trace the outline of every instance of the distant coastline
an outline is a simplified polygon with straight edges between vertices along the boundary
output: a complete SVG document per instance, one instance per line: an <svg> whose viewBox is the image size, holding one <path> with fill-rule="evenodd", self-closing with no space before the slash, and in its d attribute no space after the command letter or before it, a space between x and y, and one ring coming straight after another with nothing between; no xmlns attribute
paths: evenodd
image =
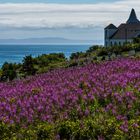
<svg viewBox="0 0 140 140"><path fill-rule="evenodd" d="M28 55L33 55L31 56L35 57L42 54L59 53L64 53L67 58L72 54L70 53L79 52L83 52L87 50L93 44L77 44L73 45L67 44L57 44L59 45L52 44L46 45L48 44L21 44L0 44L0 67L2 66L4 62L18 63L22 62L23 58Z"/></svg>
<svg viewBox="0 0 140 140"><path fill-rule="evenodd" d="M57 38L51 37L53 38L33 38L17 39L0 39L0 45L22 45L26 44L27 45L73 45L78 44L76 45L87 44L96 44L100 45L98 44L103 44L103 41L101 40L77 40L71 39L61 38Z"/></svg>

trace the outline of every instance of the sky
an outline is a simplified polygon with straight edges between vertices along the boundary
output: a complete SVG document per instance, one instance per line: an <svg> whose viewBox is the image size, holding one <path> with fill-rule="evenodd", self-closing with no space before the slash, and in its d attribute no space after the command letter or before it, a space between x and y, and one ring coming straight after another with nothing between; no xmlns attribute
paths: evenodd
<svg viewBox="0 0 140 140"><path fill-rule="evenodd" d="M3 3L9 2L10 4L10 2L13 3L20 3L18 2L23 3L30 3L28 2L32 3L37 2L41 3L39 2L46 3L95 3L99 2L99 0L1 0L0 2ZM109 2L118 1L116 0L100 0L101 3L102 2Z"/></svg>
<svg viewBox="0 0 140 140"><path fill-rule="evenodd" d="M104 38L104 27L111 23L115 24L117 26L122 23L125 23L129 16L131 9L135 8L138 18L140 19L140 0L0 0L0 39L9 39L14 38L14 39L37 38L47 38L54 37L71 39L80 40L87 40L99 41L103 42Z"/></svg>

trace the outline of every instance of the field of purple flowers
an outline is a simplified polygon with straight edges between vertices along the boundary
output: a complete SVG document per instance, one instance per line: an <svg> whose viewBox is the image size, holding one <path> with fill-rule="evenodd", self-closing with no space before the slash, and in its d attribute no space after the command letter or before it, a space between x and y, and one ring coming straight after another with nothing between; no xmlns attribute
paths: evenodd
<svg viewBox="0 0 140 140"><path fill-rule="evenodd" d="M81 67L76 67L58 70L39 75L22 80L16 81L9 83L0 83L0 127L1 139L7 138L20 139L52 139L81 140L100 139L98 140L112 139L116 140L123 139L139 139L140 137L139 130L140 132L140 59L133 59L128 58L102 62L98 64L91 64Z"/></svg>

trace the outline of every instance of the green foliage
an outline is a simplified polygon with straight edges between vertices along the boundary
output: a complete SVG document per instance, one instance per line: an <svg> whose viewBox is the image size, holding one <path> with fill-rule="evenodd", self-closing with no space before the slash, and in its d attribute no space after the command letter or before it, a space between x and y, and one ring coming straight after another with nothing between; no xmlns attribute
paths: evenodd
<svg viewBox="0 0 140 140"><path fill-rule="evenodd" d="M77 53L72 53L70 57L70 60L78 59L83 58L87 56L87 54L83 52L75 52Z"/></svg>
<svg viewBox="0 0 140 140"><path fill-rule="evenodd" d="M90 53L91 53L103 47L104 46L100 46L96 45L91 47L85 52Z"/></svg>
<svg viewBox="0 0 140 140"><path fill-rule="evenodd" d="M24 57L22 67L22 71L24 72L25 76L30 75L34 75L36 73L36 69L34 67L34 60L31 55Z"/></svg>
<svg viewBox="0 0 140 140"><path fill-rule="evenodd" d="M52 54L48 54L50 55L44 54L35 58L34 59L35 62L34 63L35 66L37 66L36 69L37 69L37 73L43 73L47 72L51 70L62 68L66 66L67 59L65 57L63 53L60 53L56 54L58 53L54 53Z"/></svg>
<svg viewBox="0 0 140 140"><path fill-rule="evenodd" d="M136 43L140 44L140 37L136 37L138 38L134 38L133 41L134 44L138 44Z"/></svg>
<svg viewBox="0 0 140 140"><path fill-rule="evenodd" d="M66 59L63 53L57 53L59 54L55 53L54 53L47 55L48 54L44 54L35 58L34 57L35 64L40 66L41 67L48 66L50 64L58 63L66 61Z"/></svg>
<svg viewBox="0 0 140 140"><path fill-rule="evenodd" d="M14 64L5 62L2 67L1 78L2 81L5 81L10 80L10 81L16 78L17 76L16 69L16 65Z"/></svg>
<svg viewBox="0 0 140 140"><path fill-rule="evenodd" d="M89 48L86 52L82 52L72 53L69 59L67 59L63 53L60 53L44 54L34 58L33 59L31 55L27 56L23 59L23 63L19 64L17 64L5 63L2 67L1 71L0 72L1 81L6 81L24 77L31 75L48 72L48 71L61 68L65 68L77 66L82 66L89 63L98 63L105 60L109 60L114 59L120 56L121 57L129 57L129 51L133 50L137 52L136 53L135 57L140 57L140 43L139 38L135 38L133 42L134 43L126 43L122 46L118 46L118 45L108 47L100 46L96 45Z"/></svg>
<svg viewBox="0 0 140 140"><path fill-rule="evenodd" d="M134 127L134 123L136 122L140 123L140 118L136 120L132 119L128 122L129 127L128 132L124 132L119 128L122 124L121 120L120 123L115 117L111 116L107 113L102 112L100 109L100 113L96 113L92 116L84 118L80 120L77 119L76 121L69 120L65 120L58 122L54 124L49 124L45 122L43 123L39 123L36 125L30 125L27 127L18 127L15 125L8 126L7 124L1 123L0 124L0 139L5 140L5 139L10 140L20 139L22 140L26 139L35 140L50 140L54 139L61 140L86 140L97 139L101 138L105 140L110 140L110 139L114 140L118 140L122 139L125 140L129 139L130 140L139 139L140 137L139 133L140 129L139 127Z"/></svg>
<svg viewBox="0 0 140 140"><path fill-rule="evenodd" d="M64 67L63 68L67 66L67 60L64 55L63 53L54 53L52 54L44 54L34 58L30 55L23 58L23 62L20 64L14 64L5 62L2 67L0 73L1 82L2 81L6 81L11 80L9 81L16 79L16 78L20 78L32 75L35 75L37 73L41 73L48 72L48 71L60 68Z"/></svg>
<svg viewBox="0 0 140 140"><path fill-rule="evenodd" d="M36 131L37 135L37 139L40 140L50 140L54 138L54 129L53 125L45 124L46 123L42 124L41 124L37 126L37 133Z"/></svg>

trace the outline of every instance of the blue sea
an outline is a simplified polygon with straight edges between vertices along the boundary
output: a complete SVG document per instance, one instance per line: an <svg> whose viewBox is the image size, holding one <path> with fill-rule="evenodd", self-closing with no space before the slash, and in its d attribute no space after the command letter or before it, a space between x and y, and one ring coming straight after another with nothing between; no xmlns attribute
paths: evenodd
<svg viewBox="0 0 140 140"><path fill-rule="evenodd" d="M87 50L91 45L0 45L0 67L2 66L4 62L7 62L18 63L22 62L23 58L28 55L33 55L31 56L35 57L42 54L59 53L64 53L67 58L69 58L71 54L72 53L77 52L81 52L81 51L83 52Z"/></svg>

